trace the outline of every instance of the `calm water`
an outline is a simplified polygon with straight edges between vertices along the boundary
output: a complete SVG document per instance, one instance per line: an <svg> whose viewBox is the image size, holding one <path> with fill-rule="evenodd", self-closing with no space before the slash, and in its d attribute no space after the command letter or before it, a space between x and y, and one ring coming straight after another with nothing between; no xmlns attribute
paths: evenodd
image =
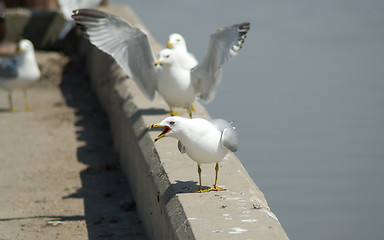
<svg viewBox="0 0 384 240"><path fill-rule="evenodd" d="M276 213L290 238L299 240L314 239L383 239L384 231L384 67L384 0L326 0L322 1L308 0L244 0L240 1L218 0L172 1L110 0L114 3L128 3L142 19L157 40L165 44L170 33L177 32L183 34L189 44L189 50L201 59L206 49L209 34L221 26L246 21L251 22L251 29L244 47L238 56L224 66L223 80L215 100L206 106L213 117L235 121L241 142L240 150L237 154L256 183L263 191L272 209Z"/></svg>

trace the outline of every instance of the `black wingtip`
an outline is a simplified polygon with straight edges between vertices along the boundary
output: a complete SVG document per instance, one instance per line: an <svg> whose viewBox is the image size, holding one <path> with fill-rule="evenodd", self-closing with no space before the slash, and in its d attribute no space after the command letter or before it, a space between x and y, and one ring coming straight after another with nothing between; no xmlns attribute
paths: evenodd
<svg viewBox="0 0 384 240"><path fill-rule="evenodd" d="M110 15L102 11L96 9L84 8L82 9L77 9L72 11L73 15L72 16L76 21L75 17L85 17L92 18L96 19L103 18L110 16Z"/></svg>
<svg viewBox="0 0 384 240"><path fill-rule="evenodd" d="M246 22L238 24L238 28L239 32L243 32L245 33L249 31L250 27L250 23L249 22Z"/></svg>
<svg viewBox="0 0 384 240"><path fill-rule="evenodd" d="M232 48L233 51L237 52L241 49L247 35L246 35L248 32L250 28L250 24L249 22L246 22L234 25L237 27L238 35L237 45L236 43Z"/></svg>

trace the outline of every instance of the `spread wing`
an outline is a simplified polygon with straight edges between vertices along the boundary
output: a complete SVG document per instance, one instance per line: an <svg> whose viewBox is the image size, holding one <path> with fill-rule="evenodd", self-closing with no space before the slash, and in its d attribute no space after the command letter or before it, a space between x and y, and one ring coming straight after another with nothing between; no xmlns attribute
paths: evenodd
<svg viewBox="0 0 384 240"><path fill-rule="evenodd" d="M102 0L58 0L59 5L62 13L66 21L59 34L59 39L64 39L64 38L69 32L73 27L75 25L73 20L71 17L73 9L74 10L82 8L95 8L99 6Z"/></svg>
<svg viewBox="0 0 384 240"><path fill-rule="evenodd" d="M132 78L139 87L145 96L151 100L153 100L155 93L157 84L154 63L155 65L155 58L149 43L147 35L141 30L122 19L94 9L80 9L74 11L74 15L72 17L77 23L83 26L83 30L90 42L103 51L111 55L125 72L129 76Z"/></svg>
<svg viewBox="0 0 384 240"><path fill-rule="evenodd" d="M240 24L236 24L229 27L223 27L219 29L213 34L210 36L210 40L206 54L202 62L192 70L191 76L196 91L199 95L199 98L204 102L209 102L214 99L216 88L221 81L222 69L222 65L228 60L237 55L243 44L247 33L250 27L250 23L244 23Z"/></svg>
<svg viewBox="0 0 384 240"><path fill-rule="evenodd" d="M73 10L84 8L95 8L99 6L102 0L58 0L59 5L65 19L69 21L72 21L71 15Z"/></svg>

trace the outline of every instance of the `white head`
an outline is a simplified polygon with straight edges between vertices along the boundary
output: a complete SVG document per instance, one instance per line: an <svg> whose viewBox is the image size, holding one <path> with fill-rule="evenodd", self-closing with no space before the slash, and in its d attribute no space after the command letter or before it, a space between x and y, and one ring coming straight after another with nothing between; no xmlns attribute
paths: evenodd
<svg viewBox="0 0 384 240"><path fill-rule="evenodd" d="M168 42L166 46L166 47L171 49L176 48L182 48L186 50L187 49L185 40L184 40L183 36L177 33L174 33L169 36L169 38Z"/></svg>
<svg viewBox="0 0 384 240"><path fill-rule="evenodd" d="M33 46L32 42L26 39L24 39L20 41L18 45L18 50L21 52L27 52L32 51L34 50L34 46Z"/></svg>
<svg viewBox="0 0 384 240"><path fill-rule="evenodd" d="M148 129L150 129L154 127L164 127L164 129L162 133L154 140L155 142L160 139L164 137L173 137L177 138L177 135L183 131L183 122L186 121L191 120L189 119L188 119L176 116L170 116L172 117L168 117L159 123L158 124L154 124Z"/></svg>
<svg viewBox="0 0 384 240"><path fill-rule="evenodd" d="M163 49L163 50L159 52L159 58L156 64L156 65L171 64L175 63L176 61L177 60L175 55L171 49Z"/></svg>

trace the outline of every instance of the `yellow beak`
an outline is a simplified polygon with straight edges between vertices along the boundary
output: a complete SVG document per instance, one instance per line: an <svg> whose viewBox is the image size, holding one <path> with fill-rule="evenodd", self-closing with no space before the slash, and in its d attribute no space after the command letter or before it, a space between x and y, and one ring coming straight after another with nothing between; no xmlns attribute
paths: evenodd
<svg viewBox="0 0 384 240"><path fill-rule="evenodd" d="M169 41L166 45L167 48L169 48L173 46L174 45L170 42Z"/></svg>
<svg viewBox="0 0 384 240"><path fill-rule="evenodd" d="M158 123L156 124L154 124L150 126L148 130L151 130L152 128L159 127L164 127Z"/></svg>
<svg viewBox="0 0 384 240"><path fill-rule="evenodd" d="M163 64L162 63L162 61L158 60L155 64L155 66ZM153 125L152 124L152 126L153 126Z"/></svg>
<svg viewBox="0 0 384 240"><path fill-rule="evenodd" d="M164 137L165 137L165 135L171 131L171 130L172 129L167 126L163 126L158 123L159 124L153 124L153 125L149 127L149 130L156 127L164 127L164 129L162 133L156 138L155 138L154 142L155 142Z"/></svg>

